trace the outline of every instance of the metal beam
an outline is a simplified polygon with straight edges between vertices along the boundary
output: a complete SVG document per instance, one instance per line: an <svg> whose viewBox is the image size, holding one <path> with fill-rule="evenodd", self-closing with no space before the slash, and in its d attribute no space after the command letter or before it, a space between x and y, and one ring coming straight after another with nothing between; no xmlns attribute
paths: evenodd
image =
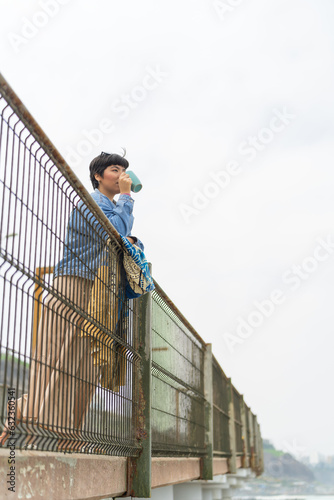
<svg viewBox="0 0 334 500"><path fill-rule="evenodd" d="M249 450L248 450L247 429L247 417L245 404L243 396L241 396L240 406L241 410L242 432L243 446L244 450L243 459L243 465L241 465L245 468L249 468L249 460L248 456Z"/></svg>
<svg viewBox="0 0 334 500"><path fill-rule="evenodd" d="M205 407L205 437L206 455L202 460L202 467L201 478L204 479L209 480L213 479L213 388L212 365L212 345L207 343L204 355L204 385Z"/></svg>
<svg viewBox="0 0 334 500"><path fill-rule="evenodd" d="M136 381L134 393L134 402L136 403L135 420L136 440L140 443L141 449L139 456L134 458L129 458L129 475L128 494L133 497L150 498L151 494L151 413L151 333L152 311L152 300L151 293L148 293L136 300L138 301L138 324L137 339L137 348L140 358L140 365L137 372L134 376ZM152 272L151 265L149 265L151 273Z"/></svg>
<svg viewBox="0 0 334 500"><path fill-rule="evenodd" d="M230 447L230 451L231 455L229 459L229 473L235 474L237 469L236 464L236 444L235 421L234 409L233 392L233 386L230 378L228 378L228 385L229 407L229 427Z"/></svg>

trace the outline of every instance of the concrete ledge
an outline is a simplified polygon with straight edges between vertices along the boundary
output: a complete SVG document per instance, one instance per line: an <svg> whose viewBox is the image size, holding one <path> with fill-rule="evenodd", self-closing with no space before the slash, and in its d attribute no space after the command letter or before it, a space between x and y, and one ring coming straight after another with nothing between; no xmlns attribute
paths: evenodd
<svg viewBox="0 0 334 500"><path fill-rule="evenodd" d="M15 467L15 493L9 490L10 484L5 483L9 478L10 466L8 462L10 450L8 448L0 449L0 498L13 499L42 498L50 500L99 500L107 497L124 495L127 488L127 459L123 457L109 457L79 454L70 454L47 452L21 451L15 450L15 463L11 465Z"/></svg>
<svg viewBox="0 0 334 500"><path fill-rule="evenodd" d="M10 452L9 448L0 449L0 498L8 499L45 498L49 500L98 500L109 497L118 497L124 495L127 490L127 458L79 454L70 454L35 451L23 451L15 450L15 463L11 463L15 468L15 492L8 490L10 467L8 463ZM201 462L199 458L177 457L152 457L152 488L156 488L188 482L200 479L200 472ZM213 458L213 472L214 476L227 474L229 471L227 458Z"/></svg>
<svg viewBox="0 0 334 500"><path fill-rule="evenodd" d="M48 500L98 500L108 497L115 497L123 495L127 490L127 457L107 457L81 454L70 454L34 451L15 451L15 493L7 489L11 485L6 483L10 471L8 462L10 449L0 449L0 497L13 499L38 498L48 498ZM174 457L163 458L152 457L152 488L176 484L200 478L200 458Z"/></svg>
<svg viewBox="0 0 334 500"><path fill-rule="evenodd" d="M164 458L152 457L152 488L153 488L185 482L200 478L200 458L176 457Z"/></svg>
<svg viewBox="0 0 334 500"><path fill-rule="evenodd" d="M213 474L214 476L217 475L227 474L229 472L228 459L226 458L213 458Z"/></svg>

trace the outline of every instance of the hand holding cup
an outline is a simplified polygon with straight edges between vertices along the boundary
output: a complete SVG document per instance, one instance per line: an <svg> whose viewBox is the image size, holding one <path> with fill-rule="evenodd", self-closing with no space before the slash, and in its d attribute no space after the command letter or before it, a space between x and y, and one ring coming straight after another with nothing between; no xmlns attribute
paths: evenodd
<svg viewBox="0 0 334 500"><path fill-rule="evenodd" d="M132 181L130 177L126 172L122 172L119 177L119 181L118 182L121 194L126 193L130 193L130 192Z"/></svg>

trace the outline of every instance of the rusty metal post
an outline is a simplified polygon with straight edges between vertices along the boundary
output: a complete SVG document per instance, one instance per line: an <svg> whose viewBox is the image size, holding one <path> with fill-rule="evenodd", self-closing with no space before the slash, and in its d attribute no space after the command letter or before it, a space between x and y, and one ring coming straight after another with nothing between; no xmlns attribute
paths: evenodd
<svg viewBox="0 0 334 500"><path fill-rule="evenodd" d="M204 355L204 385L205 407L205 437L206 455L202 460L202 467L201 478L207 480L213 479L213 388L212 365L212 345L207 343Z"/></svg>
<svg viewBox="0 0 334 500"><path fill-rule="evenodd" d="M258 423L259 439L259 447L260 465L259 472L262 474L264 471L264 458L263 443L261 431L260 426Z"/></svg>
<svg viewBox="0 0 334 500"><path fill-rule="evenodd" d="M249 460L248 455L249 451L248 449L247 428L247 418L246 409L243 396L242 394L240 403L241 409L241 416L242 428L243 450L243 468L248 468L249 466Z"/></svg>
<svg viewBox="0 0 334 500"><path fill-rule="evenodd" d="M257 450L258 454L257 469L258 475L262 474L263 472L263 445L260 427L259 423L257 421L257 440L258 446Z"/></svg>
<svg viewBox="0 0 334 500"><path fill-rule="evenodd" d="M137 374L135 374L136 382L135 386L136 388L134 396L137 403L137 408L136 415L134 420L137 440L141 447L140 456L129 459L129 475L128 494L133 497L151 498L151 333L152 311L152 298L150 293L146 293L144 296L137 299L138 303L138 353L140 357L140 365ZM151 272L151 263L149 266Z"/></svg>
<svg viewBox="0 0 334 500"><path fill-rule="evenodd" d="M255 459L255 471L257 476L261 474L262 464L262 440L261 438L259 425L257 421L257 418L254 414L254 437Z"/></svg>
<svg viewBox="0 0 334 500"><path fill-rule="evenodd" d="M258 435L257 422L257 418L255 414L253 418L254 426L254 430L253 428L254 436L254 446L255 464L255 470L257 476L258 466L259 457L258 452Z"/></svg>
<svg viewBox="0 0 334 500"><path fill-rule="evenodd" d="M251 453L250 460L250 465L252 470L255 471L256 464L255 463L255 444L254 421L254 417L253 413L249 410L249 418L250 438Z"/></svg>
<svg viewBox="0 0 334 500"><path fill-rule="evenodd" d="M229 398L229 429L230 447L230 451L231 455L228 461L229 463L229 473L235 474L237 469L236 468L236 444L235 421L234 409L233 392L233 386L230 378L228 378L228 384L229 390L228 389Z"/></svg>

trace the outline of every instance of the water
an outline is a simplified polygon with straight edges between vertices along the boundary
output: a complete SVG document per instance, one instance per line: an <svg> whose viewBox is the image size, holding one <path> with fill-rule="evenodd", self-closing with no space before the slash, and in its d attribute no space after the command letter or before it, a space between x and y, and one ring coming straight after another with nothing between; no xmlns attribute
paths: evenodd
<svg viewBox="0 0 334 500"><path fill-rule="evenodd" d="M301 495L295 494L297 495L253 495L233 496L233 500L334 500L334 495L326 495L328 494L320 495Z"/></svg>

